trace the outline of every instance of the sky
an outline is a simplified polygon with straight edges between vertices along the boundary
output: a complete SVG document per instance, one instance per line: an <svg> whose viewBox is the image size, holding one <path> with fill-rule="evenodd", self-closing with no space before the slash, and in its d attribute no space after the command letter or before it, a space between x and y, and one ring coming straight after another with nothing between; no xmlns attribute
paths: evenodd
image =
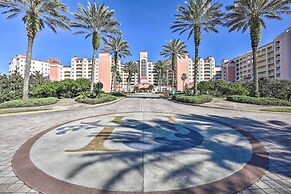
<svg viewBox="0 0 291 194"><path fill-rule="evenodd" d="M147 50L149 59L155 61L163 58L160 54L161 48L170 40L174 38L179 38L186 42L188 53L193 57L194 49L193 40L187 41L187 34L181 36L177 33L172 33L170 27L175 18L178 5L184 5L185 0L94 0L98 3L104 3L115 11L115 16L121 24L119 28L123 33L123 38L128 41L133 56L121 60L124 62L131 60L138 60L140 50ZM92 48L90 39L85 39L80 35L73 35L74 29L70 31L64 31L60 29L56 35L47 28L40 32L34 44L33 53L33 59L45 60L50 57L60 59L63 64L67 66L70 65L70 60L72 56L78 56L88 58L92 57ZM241 54L250 50L250 46L249 33L234 32L229 33L227 29L223 27L219 27L219 34L203 32L200 53L200 57L214 56L216 60L216 64L219 65L222 59L231 59ZM22 22L21 17L7 20L5 15L0 15L0 73L7 73L10 60L17 54L26 54L27 38L24 24ZM283 15L283 21L271 20L267 20L267 29L263 29L261 45L271 42L276 36L291 26L291 16ZM77 3L86 4L87 0L60 0L69 7L71 13L77 11ZM224 6L229 5L234 1L231 0L214 0L214 2L221 2ZM75 18L68 14L71 19Z"/></svg>

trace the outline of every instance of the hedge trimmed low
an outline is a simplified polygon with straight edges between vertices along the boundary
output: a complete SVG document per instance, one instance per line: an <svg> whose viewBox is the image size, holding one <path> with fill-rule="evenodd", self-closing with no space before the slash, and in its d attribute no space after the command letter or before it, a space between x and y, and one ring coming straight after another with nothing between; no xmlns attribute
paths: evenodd
<svg viewBox="0 0 291 194"><path fill-rule="evenodd" d="M0 104L0 108L10 108L27 107L31 107L40 106L49 105L57 103L59 99L57 98L51 97L47 97L49 98L33 98L26 100L21 100L21 99L9 101L5 102Z"/></svg>
<svg viewBox="0 0 291 194"><path fill-rule="evenodd" d="M246 96L229 96L225 99L228 101L236 102L240 103L244 103L260 105L264 105L281 106L291 106L291 101L286 100L282 100L274 98L258 98Z"/></svg>
<svg viewBox="0 0 291 194"><path fill-rule="evenodd" d="M100 95L102 96L98 98L91 98L83 96L82 95L76 98L76 101L80 103L89 104L94 105L104 103L113 101L118 99L118 98L112 95L106 94L102 94L104 95Z"/></svg>
<svg viewBox="0 0 291 194"><path fill-rule="evenodd" d="M186 103L197 104L201 104L209 102L210 102L214 99L210 96L204 95L199 96L195 96L179 95L174 95L172 98L173 100Z"/></svg>

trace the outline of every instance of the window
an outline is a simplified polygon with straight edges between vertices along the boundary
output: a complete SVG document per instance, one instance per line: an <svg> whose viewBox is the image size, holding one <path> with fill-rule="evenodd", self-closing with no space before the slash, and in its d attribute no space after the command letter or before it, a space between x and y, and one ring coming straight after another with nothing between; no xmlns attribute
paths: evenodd
<svg viewBox="0 0 291 194"><path fill-rule="evenodd" d="M141 75L142 77L147 76L147 63L145 59L144 58L141 62Z"/></svg>

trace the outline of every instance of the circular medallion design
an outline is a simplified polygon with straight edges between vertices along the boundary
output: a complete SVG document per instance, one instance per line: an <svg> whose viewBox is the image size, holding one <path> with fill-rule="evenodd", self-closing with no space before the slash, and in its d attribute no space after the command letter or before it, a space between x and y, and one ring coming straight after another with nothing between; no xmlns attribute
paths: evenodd
<svg viewBox="0 0 291 194"><path fill-rule="evenodd" d="M90 193L105 191L113 192L140 193L148 192L169 193L187 189L196 188L206 185L218 183L240 172L253 157L253 148L247 137L233 128L220 123L202 117L156 113L122 113L89 118L71 122L47 131L36 138L29 149L29 159L35 168L41 171L42 176L47 176L51 179L58 180L63 184L76 189L77 187L89 189ZM41 192L43 187L39 187Z"/></svg>

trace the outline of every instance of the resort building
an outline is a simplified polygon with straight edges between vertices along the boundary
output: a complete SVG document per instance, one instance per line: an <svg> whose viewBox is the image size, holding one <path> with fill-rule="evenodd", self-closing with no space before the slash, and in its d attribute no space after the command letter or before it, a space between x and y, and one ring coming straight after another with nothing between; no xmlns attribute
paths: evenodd
<svg viewBox="0 0 291 194"><path fill-rule="evenodd" d="M84 58L76 57L76 56L71 58L71 66L69 67L63 67L61 72L62 72L61 80L68 79L74 79L74 80L82 78L87 79L91 79L92 69L93 59L91 58ZM96 60L95 77L95 83L100 82L102 82L104 87L103 86L103 90L106 92L110 92L111 90L111 84L112 80L111 79L112 75L111 74L112 58L110 54L106 52L101 52Z"/></svg>
<svg viewBox="0 0 291 194"><path fill-rule="evenodd" d="M278 36L271 42L258 48L257 54L258 60L257 58L258 74L259 78L276 79L287 80L291 80L291 27ZM231 68L234 63L235 67L235 80L237 81L244 80L248 80L252 79L253 73L252 65L253 61L252 56L252 51L247 52L231 60ZM231 70L231 74L232 76L233 70Z"/></svg>
<svg viewBox="0 0 291 194"><path fill-rule="evenodd" d="M198 68L197 81L199 82L203 81L207 81L215 79L222 79L222 72L221 67L216 67L215 64L215 58L211 56L210 56L206 58L199 58L198 64ZM187 75L187 79L185 82L188 87L194 86L193 85L194 80L194 76L195 70L194 72L195 59L190 59L187 55L187 57L180 59L178 59L177 64L177 90L183 91L183 82L181 79L182 74L184 73Z"/></svg>
<svg viewBox="0 0 291 194"><path fill-rule="evenodd" d="M230 61L225 59L221 61L221 76L222 74L221 78L227 82L235 82L236 80L236 66L234 62L232 61Z"/></svg>
<svg viewBox="0 0 291 194"><path fill-rule="evenodd" d="M151 86L156 86L157 84L157 77L155 69L155 63L154 63L148 59L148 52L146 51L141 51L140 54L139 60L135 62L138 70L137 75L133 76L130 84L130 88L132 89L136 86L137 86L141 89L147 89ZM127 82L128 74L124 72L124 64L123 64L119 61L117 70L118 70L121 79L121 83L119 84L118 88L122 90L126 90L127 86Z"/></svg>
<svg viewBox="0 0 291 194"><path fill-rule="evenodd" d="M26 61L26 55L23 55L19 54L12 58L12 60L9 65L9 73L10 75L16 72L20 74L23 78L24 77L24 73ZM30 73L37 72L37 71L39 72L45 76L49 76L50 74L50 65L49 61L36 60L32 59L31 64Z"/></svg>

